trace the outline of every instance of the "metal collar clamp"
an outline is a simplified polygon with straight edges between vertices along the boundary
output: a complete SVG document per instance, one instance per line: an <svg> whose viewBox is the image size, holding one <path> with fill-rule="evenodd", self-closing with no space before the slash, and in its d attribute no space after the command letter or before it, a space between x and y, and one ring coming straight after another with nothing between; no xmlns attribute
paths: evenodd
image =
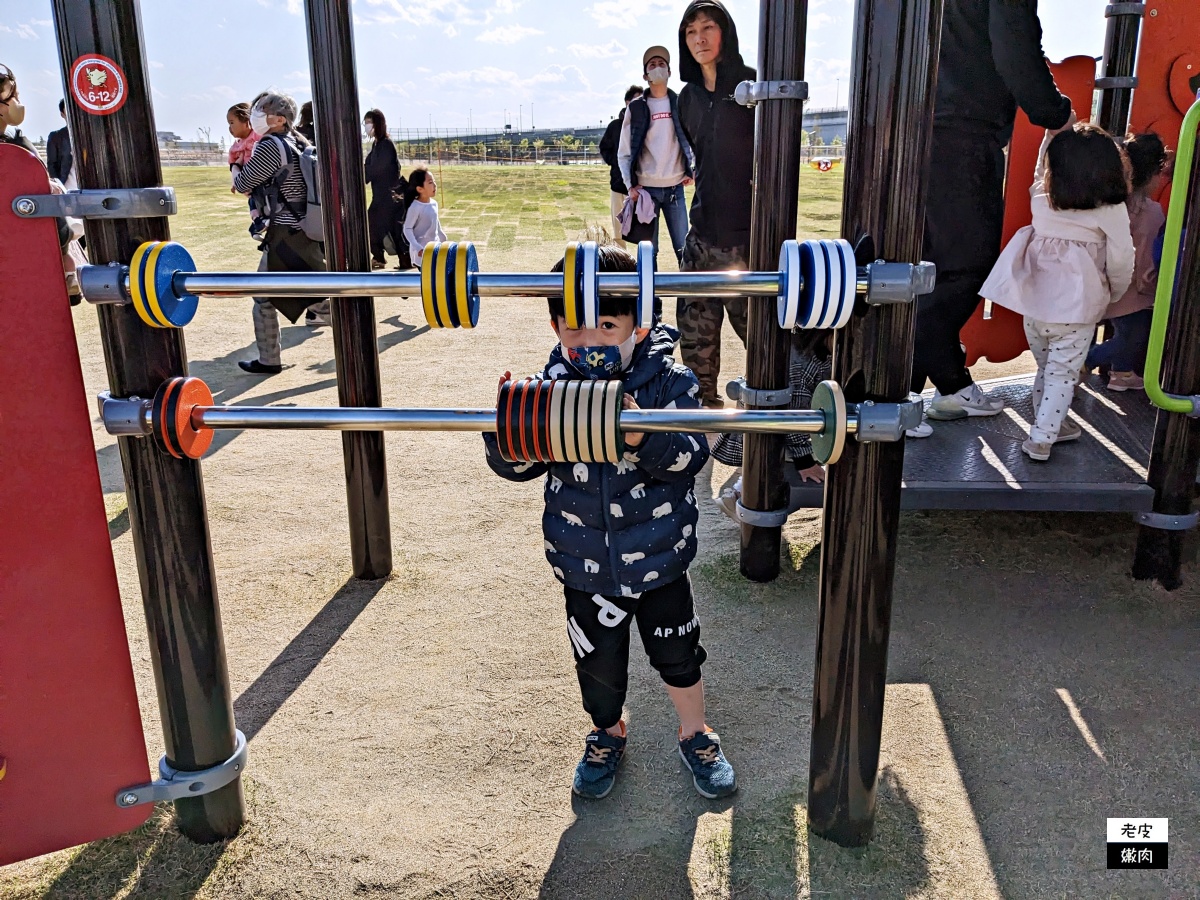
<svg viewBox="0 0 1200 900"><path fill-rule="evenodd" d="M212 793L239 778L245 768L248 753L245 735L237 729L234 753L225 762L200 771L179 771L168 764L165 755L160 759L159 766L161 778L149 783L126 788L117 792L115 799L117 806L127 808L146 803L177 800Z"/></svg>
<svg viewBox="0 0 1200 900"><path fill-rule="evenodd" d="M790 386L778 389L756 389L748 387L744 376L729 382L726 386L726 393L729 398L737 402L738 408L744 409L749 407L760 408L780 408L789 406L792 393Z"/></svg>
<svg viewBox="0 0 1200 900"><path fill-rule="evenodd" d="M1138 88L1139 78L1135 75L1133 76L1114 76L1102 77L1095 79L1094 84L1095 89L1099 90L1116 89L1129 89Z"/></svg>
<svg viewBox="0 0 1200 900"><path fill-rule="evenodd" d="M1123 16L1130 15L1140 17L1144 17L1146 9L1145 3L1140 0L1137 2L1118 2L1108 4L1105 11L1105 17Z"/></svg>
<svg viewBox="0 0 1200 900"><path fill-rule="evenodd" d="M12 203L12 210L21 218L72 217L86 219L119 219L156 217L177 214L177 203L174 187L148 187L135 189L84 190L48 195L23 195L15 197Z"/></svg>
<svg viewBox="0 0 1200 900"><path fill-rule="evenodd" d="M773 528L782 527L786 522L790 512L785 508L780 510L766 511L755 510L744 507L739 499L736 503L736 516L739 522L756 527Z"/></svg>
<svg viewBox="0 0 1200 900"><path fill-rule="evenodd" d="M930 262L922 262L915 264L891 262L878 260L864 267L867 284L866 301L872 305L908 304L914 302L917 297L932 292L936 284L936 265Z"/></svg>
<svg viewBox="0 0 1200 900"><path fill-rule="evenodd" d="M923 402L919 400L911 400L898 403L879 403L868 400L856 404L858 422L855 438L860 442L898 442L904 436L905 432L920 425L923 409Z"/></svg>
<svg viewBox="0 0 1200 900"><path fill-rule="evenodd" d="M753 108L759 101L782 99L806 101L808 97L808 85L805 81L783 80L754 82L745 81L738 84L734 92L734 99L738 104Z"/></svg>
<svg viewBox="0 0 1200 900"><path fill-rule="evenodd" d="M1196 511L1181 515L1174 515L1148 511L1134 513L1134 519L1138 524L1161 530L1174 531L1183 531L1193 529L1200 521L1200 512Z"/></svg>

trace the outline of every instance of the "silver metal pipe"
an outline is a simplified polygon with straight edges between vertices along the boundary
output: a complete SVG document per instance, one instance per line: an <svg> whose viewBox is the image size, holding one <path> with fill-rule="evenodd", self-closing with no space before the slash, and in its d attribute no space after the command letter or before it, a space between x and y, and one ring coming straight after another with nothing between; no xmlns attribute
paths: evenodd
<svg viewBox="0 0 1200 900"><path fill-rule="evenodd" d="M421 297L420 275L414 272L335 273L319 272L247 272L243 273L177 273L174 280L176 291L197 295L220 296L390 296ZM664 296L691 295L713 297L757 296L776 297L779 292L779 272L722 272L655 273L655 292ZM559 274L523 273L477 273L470 276L472 288L482 297L547 296L563 293L563 277ZM605 296L638 297L638 275L630 273L602 273L599 277L601 294Z"/></svg>
<svg viewBox="0 0 1200 900"><path fill-rule="evenodd" d="M195 426L219 430L259 429L435 431L494 432L496 424L496 410L490 409L321 408L224 406L195 408L191 417ZM621 415L621 430L636 432L716 432L820 433L825 427L822 412L810 410L721 410L697 409L675 410L624 410ZM856 417L851 415L849 431L853 434Z"/></svg>

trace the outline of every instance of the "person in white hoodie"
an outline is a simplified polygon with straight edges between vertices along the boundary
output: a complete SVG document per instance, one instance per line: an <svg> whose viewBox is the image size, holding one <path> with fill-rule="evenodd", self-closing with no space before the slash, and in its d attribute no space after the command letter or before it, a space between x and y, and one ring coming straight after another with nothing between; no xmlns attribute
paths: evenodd
<svg viewBox="0 0 1200 900"><path fill-rule="evenodd" d="M641 193L647 193L653 200L656 214L651 233L656 252L658 248L658 213L663 214L677 260L681 260L688 227L688 219L684 188L693 182L694 155L683 129L679 115L677 94L667 86L671 72L669 51L664 46L651 46L643 55L644 76L649 86L648 91L630 102L622 124L618 153L618 164L631 202L636 204Z"/></svg>
<svg viewBox="0 0 1200 900"><path fill-rule="evenodd" d="M1033 460L1048 461L1054 444L1078 439L1082 428L1066 417L1096 327L1110 304L1120 299L1132 282L1135 254L1126 202L1130 194L1127 158L1110 135L1098 126L1075 124L1073 113L1063 129L1046 131L1031 192L1032 224L1019 230L1006 246L980 291L982 297L1023 315L1025 332L1038 367L1033 389L1034 420L1021 450Z"/></svg>

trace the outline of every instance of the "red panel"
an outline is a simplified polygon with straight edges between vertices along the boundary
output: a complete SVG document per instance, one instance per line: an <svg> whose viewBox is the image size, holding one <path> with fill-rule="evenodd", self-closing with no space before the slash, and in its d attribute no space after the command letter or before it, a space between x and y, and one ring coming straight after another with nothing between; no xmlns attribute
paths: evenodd
<svg viewBox="0 0 1200 900"><path fill-rule="evenodd" d="M1037 162L1037 153L1044 136L1044 130L1033 126L1019 109L1009 150L1005 200L1006 204L1003 238L1005 244L1020 227L1030 224L1031 214L1029 192ZM1004 308L992 306L990 319L984 320L984 308L982 303L959 334L967 352L967 366L974 365L981 357L997 363L1016 358L1028 349L1020 315ZM1051 63L1050 68L1060 92L1071 98L1077 116L1082 120L1090 119L1096 64L1091 57L1073 56L1060 63Z"/></svg>
<svg viewBox="0 0 1200 900"><path fill-rule="evenodd" d="M49 193L47 172L38 159L14 145L0 145L0 305L4 323L0 330L0 754L7 766L0 783L0 865L133 829L148 819L152 806L120 810L113 799L120 788L148 781L148 764L90 423L92 406L85 395L54 219L20 220L10 208L15 195Z"/></svg>
<svg viewBox="0 0 1200 900"><path fill-rule="evenodd" d="M1133 94L1131 113L1131 130L1135 132L1155 131L1172 150L1176 147L1184 115L1195 99L1200 85L1200 4L1192 0L1151 0L1147 5L1147 13L1142 20L1137 72L1139 83ZM1169 204L1170 184L1157 198L1166 210Z"/></svg>

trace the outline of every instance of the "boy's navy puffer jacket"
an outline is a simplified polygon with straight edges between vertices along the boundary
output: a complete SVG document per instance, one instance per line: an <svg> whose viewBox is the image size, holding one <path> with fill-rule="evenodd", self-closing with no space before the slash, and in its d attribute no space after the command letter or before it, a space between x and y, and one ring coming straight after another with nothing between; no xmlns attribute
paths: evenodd
<svg viewBox="0 0 1200 900"><path fill-rule="evenodd" d="M546 475L543 527L546 555L557 578L570 588L610 596L633 596L682 577L696 553L697 502L693 491L695 475L708 460L709 450L704 433L649 433L637 448L627 448L621 464L507 463L500 456L495 434L484 434L488 465L498 474L512 481L526 481ZM643 408L698 408L699 384L690 369L676 364L671 356L672 336L660 325L637 346L629 369L621 375L625 390ZM583 376L565 359L560 346L556 346L543 373L538 376L553 379L579 379Z"/></svg>

